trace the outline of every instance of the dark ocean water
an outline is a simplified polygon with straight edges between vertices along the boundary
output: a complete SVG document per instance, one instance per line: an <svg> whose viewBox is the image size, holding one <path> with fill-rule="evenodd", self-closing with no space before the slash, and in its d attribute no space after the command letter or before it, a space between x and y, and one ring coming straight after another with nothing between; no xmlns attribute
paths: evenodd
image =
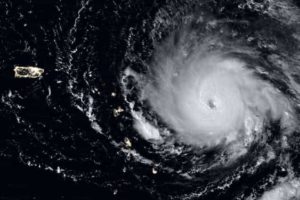
<svg viewBox="0 0 300 200"><path fill-rule="evenodd" d="M190 146L175 142L170 146L153 145L142 137L133 126L134 121L128 102L124 100L123 90L121 85L122 73L127 66L139 73L145 73L146 69L143 64L151 61L155 47L181 26L185 21L201 12L208 13L219 20L234 21L228 24L241 38L252 35L256 37L251 46L260 52L260 57L265 58L270 54L283 55L288 59L294 57L300 46L294 35L299 33L299 23L286 21L286 16L277 15L273 18L268 15L267 10L272 1L235 1L191 1L137 1L84 0L80 1L46 0L9 1L1 0L0 5L0 169L0 199L145 199L225 199L244 199L252 194L258 197L275 185L277 180L289 174L282 161L287 154L289 158L285 165L292 166L294 175L298 178L299 168L299 136L296 129L289 139L290 148L282 149L279 140L281 132L277 121L269 126L270 134L266 140L268 145L260 144L253 144L247 157L243 157L229 167L198 171L218 159L219 148L205 152L205 161L201 160L201 152L194 151ZM18 79L14 77L13 70L16 65L42 67L45 71L43 77L36 79ZM132 91L127 97L129 101L136 102L134 109L139 110L142 106L145 112L151 112L138 99L135 80L130 76L127 81L127 87ZM275 77L262 77L271 82L288 97L297 101L298 96L293 93L285 80ZM278 157L255 168L256 156L261 155L268 148L272 148L274 153ZM262 64L269 71L274 70L269 63L238 54L249 61ZM294 10L299 11L299 1L290 1ZM181 154L177 155L170 153L173 149L181 149ZM229 186L224 190L216 187L230 182ZM125 110L120 113L114 113L118 106ZM132 143L132 147L125 146L127 138ZM151 113L147 117L151 120L156 117ZM270 44L276 44L278 48L274 50ZM295 16L300 14L296 12L287 16ZM234 23L240 20L248 23ZM299 74L293 74L299 80ZM234 176L239 173L239 180Z"/></svg>
<svg viewBox="0 0 300 200"><path fill-rule="evenodd" d="M129 132L121 131L119 122L113 115L112 108L124 104L120 91L118 76L126 48L126 40L130 26L138 24L154 10L155 2L105 1L48 1L2 1L0 6L1 12L1 93L3 97L1 101L1 180L0 199L110 199L114 196L118 199L141 197L150 198L148 193L138 189L138 182L133 173L129 171L127 176L123 171L126 166L124 159L125 155L118 155L119 150L111 145L111 141L121 141ZM38 80L34 79L16 79L13 75L13 69L15 65L28 65L39 66L46 70L44 77ZM98 129L93 129L93 121L101 127L101 131L109 134L100 134ZM94 118L91 120L88 111L92 106ZM118 93L117 97L111 98L112 91ZM119 186L124 187L124 191L118 191ZM122 120L124 124L129 124L128 120ZM95 105L89 105L92 98ZM137 185L135 189L131 184ZM114 191L118 196L113 195Z"/></svg>

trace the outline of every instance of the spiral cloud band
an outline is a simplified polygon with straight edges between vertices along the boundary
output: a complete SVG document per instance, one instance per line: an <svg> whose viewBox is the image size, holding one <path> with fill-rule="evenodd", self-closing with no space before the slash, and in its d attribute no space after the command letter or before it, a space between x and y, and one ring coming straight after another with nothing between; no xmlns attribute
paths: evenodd
<svg viewBox="0 0 300 200"><path fill-rule="evenodd" d="M186 53L183 48L172 48L168 47L164 47L158 53L157 58L152 67L151 77L145 87L143 95L144 99L148 101L152 108L168 126L172 128L183 141L192 144L203 146L209 146L229 143L241 139L251 140L253 135L261 132L265 121L272 120L279 120L288 109L288 103L280 93L269 83L259 78L253 71L246 67L246 63L242 59L235 58L219 52L206 52L200 48L194 53Z"/></svg>

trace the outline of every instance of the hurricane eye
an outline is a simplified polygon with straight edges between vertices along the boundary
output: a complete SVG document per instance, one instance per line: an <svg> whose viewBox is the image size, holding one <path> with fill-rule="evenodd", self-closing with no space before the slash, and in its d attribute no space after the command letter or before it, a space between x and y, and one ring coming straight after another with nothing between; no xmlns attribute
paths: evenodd
<svg viewBox="0 0 300 200"><path fill-rule="evenodd" d="M207 103L207 104L212 110L217 109L217 106L214 100L213 99L209 99Z"/></svg>

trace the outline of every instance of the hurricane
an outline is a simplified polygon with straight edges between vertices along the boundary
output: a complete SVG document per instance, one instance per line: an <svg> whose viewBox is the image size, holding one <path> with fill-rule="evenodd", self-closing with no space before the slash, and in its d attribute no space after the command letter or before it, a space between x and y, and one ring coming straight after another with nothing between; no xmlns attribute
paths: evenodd
<svg viewBox="0 0 300 200"><path fill-rule="evenodd" d="M121 74L124 96L130 108L134 121L134 127L139 134L153 145L160 145L158 152L165 160L176 159L190 167L166 165L169 161L162 161L157 165L163 169L178 173L193 184L204 184L209 178L208 185L197 187L202 189L182 195L175 195L175 199L215 199L219 196L226 199L256 199L260 197L259 193L249 191L262 187L257 185L240 193L234 198L227 194L226 190L232 191L237 183L242 184L244 176L253 176L261 170L266 174L265 178L274 183L276 179L270 177L273 169L264 168L268 163L274 167L288 165L287 154L280 152L285 151L291 147L287 141L295 136L299 129L298 105L299 97L298 81L295 75L298 73L298 41L294 28L298 23L295 16L290 20L283 13L273 9L285 9L293 4L285 4L284 8L279 2L273 1L268 4L246 4L244 8L241 4L237 7L243 13L228 14L225 5L223 17L203 8L209 4L194 5L196 8L190 10L173 5L169 5L157 15L154 21L154 27L151 33L153 53L144 59L135 50L129 49L128 56L132 64L127 65ZM263 194L262 199L268 199L276 196L280 199L285 199L285 192L289 193L289 189L284 185L281 194L281 186ZM251 15L248 11L250 5L259 5L259 17ZM298 198L298 189L286 199ZM293 169L288 167L292 174L290 179L297 182ZM287 36L287 27L289 27L291 37ZM185 13L180 18L174 13ZM254 18L246 19L249 14ZM278 157L278 164L273 163ZM246 197L247 192L252 194ZM132 46L137 45L134 41Z"/></svg>
<svg viewBox="0 0 300 200"><path fill-rule="evenodd" d="M229 55L236 53L234 48L241 49L244 47L234 47L234 43L230 49L222 49L222 41L214 47L211 47L218 38L203 39L203 43L198 44L192 51L181 44L188 46L188 42L185 37L182 41L178 41L177 44L171 43L167 44L159 50L157 58L153 65L153 72L150 72L150 78L143 92L144 99L148 100L155 112L178 133L180 137L191 143L210 146L220 144L224 139L226 143L242 138L250 141L254 134L261 132L263 125L268 119L273 120L278 120L292 115L289 108L289 103L280 92L275 89L271 84L266 81L260 80L259 75L254 72L256 66L246 66L251 64L247 63L237 56ZM193 45L197 42L192 41Z"/></svg>

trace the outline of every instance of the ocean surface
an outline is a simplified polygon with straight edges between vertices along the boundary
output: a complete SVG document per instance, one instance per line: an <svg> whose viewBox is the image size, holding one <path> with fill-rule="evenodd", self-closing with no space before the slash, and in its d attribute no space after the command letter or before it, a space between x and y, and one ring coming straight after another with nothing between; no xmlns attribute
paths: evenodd
<svg viewBox="0 0 300 200"><path fill-rule="evenodd" d="M300 3L295 0L222 0L173 0L152 1L122 0L117 1L105 0L65 0L24 0L20 1L0 0L0 199L72 199L76 200L103 199L148 199L158 200L179 199L221 199L225 200L238 199L300 199L299 157L300 145L299 112L300 96ZM45 70L39 78L16 78L13 71L16 66L35 66ZM203 109L199 103L203 98L209 107Z"/></svg>

